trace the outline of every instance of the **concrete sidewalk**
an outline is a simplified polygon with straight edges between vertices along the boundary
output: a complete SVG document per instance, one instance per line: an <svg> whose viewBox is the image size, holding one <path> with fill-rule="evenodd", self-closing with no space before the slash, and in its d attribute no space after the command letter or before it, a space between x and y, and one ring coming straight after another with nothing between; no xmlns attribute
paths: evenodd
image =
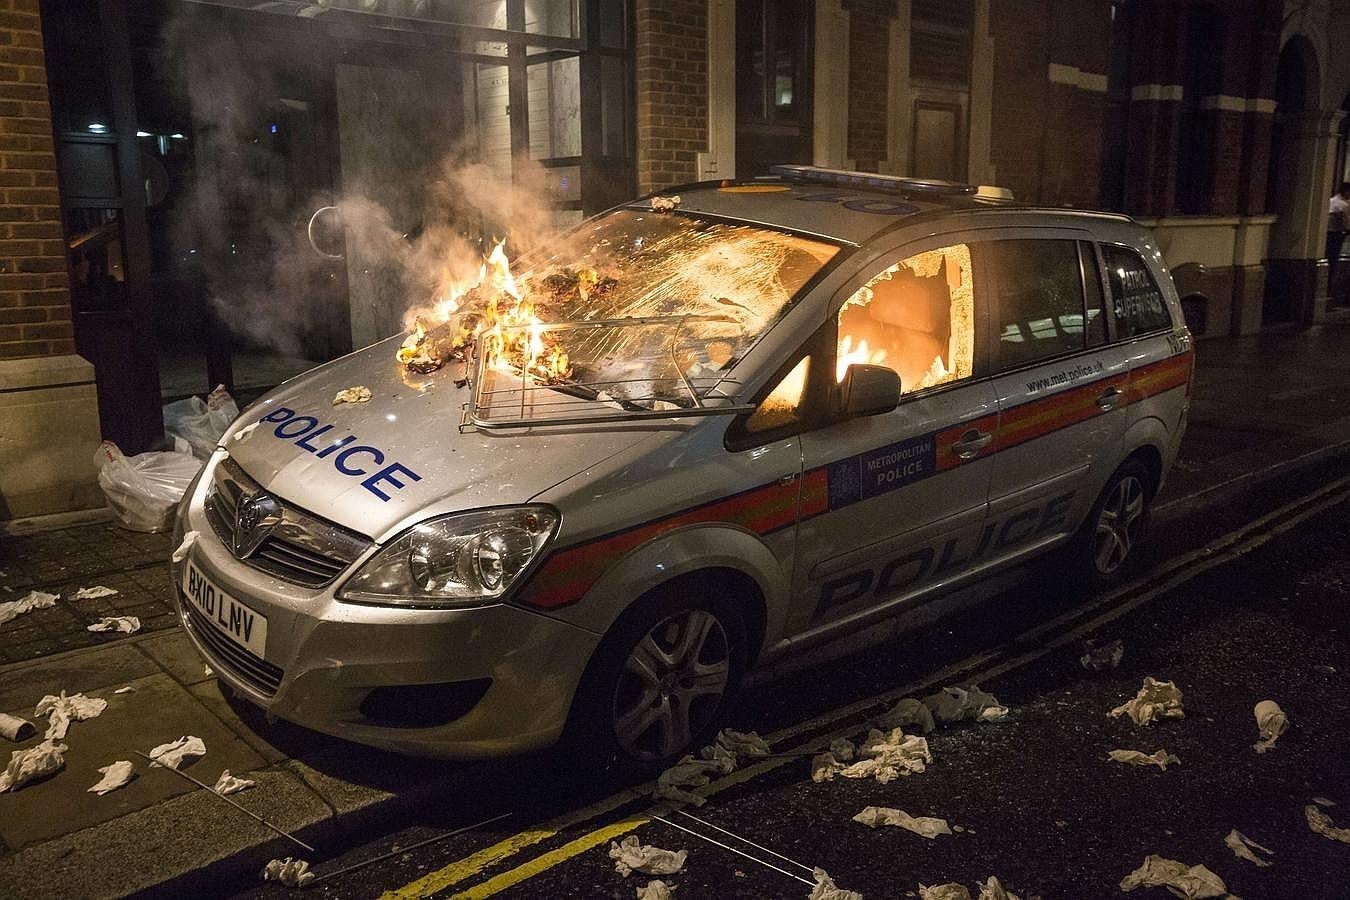
<svg viewBox="0 0 1350 900"><path fill-rule="evenodd" d="M33 719L34 705L46 694L83 692L110 702L102 716L70 725L65 769L54 777L0 797L0 896L114 896L142 890L238 855L263 863L272 856L307 854L169 770L151 768L136 754L189 733L204 739L208 753L185 771L212 785L223 769L255 779L259 786L231 798L274 824L322 847L325 836L464 785L473 780L473 768L404 758L338 741L281 722L269 723L249 705L228 703L178 627L170 609L166 536L133 534L106 522L22 535L0 535L0 601L20 598L33 588L63 595L54 608L33 611L0 626L0 711ZM1350 324L1350 319L1310 329L1202 342L1188 434L1157 509L1160 518L1183 515L1282 474L1350 451ZM102 797L86 792L100 778L98 768L118 760L132 761L139 776L129 786ZM101 615L140 616L144 630L133 637L91 633L85 627ZM115 588L118 594L100 600L69 600L77 589L96 585Z"/></svg>

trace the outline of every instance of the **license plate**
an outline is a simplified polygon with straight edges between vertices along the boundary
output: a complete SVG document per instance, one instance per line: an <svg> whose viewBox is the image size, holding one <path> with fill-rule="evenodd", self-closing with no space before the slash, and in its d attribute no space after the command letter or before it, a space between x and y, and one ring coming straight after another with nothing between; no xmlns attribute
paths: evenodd
<svg viewBox="0 0 1350 900"><path fill-rule="evenodd" d="M215 585L188 560L185 565L182 577L182 587L187 600L220 632L235 643L247 649L259 658L263 658L266 644L267 622L266 618L237 600Z"/></svg>

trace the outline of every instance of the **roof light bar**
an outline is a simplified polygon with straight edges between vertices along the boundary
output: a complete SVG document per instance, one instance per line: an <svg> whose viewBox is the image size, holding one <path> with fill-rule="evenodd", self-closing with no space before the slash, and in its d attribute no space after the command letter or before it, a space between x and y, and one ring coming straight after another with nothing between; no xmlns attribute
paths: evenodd
<svg viewBox="0 0 1350 900"><path fill-rule="evenodd" d="M979 189L974 185L938 180L914 178L800 165L778 165L770 168L770 173L793 181L826 184L844 187L864 188L898 194L923 194L935 196L973 195Z"/></svg>

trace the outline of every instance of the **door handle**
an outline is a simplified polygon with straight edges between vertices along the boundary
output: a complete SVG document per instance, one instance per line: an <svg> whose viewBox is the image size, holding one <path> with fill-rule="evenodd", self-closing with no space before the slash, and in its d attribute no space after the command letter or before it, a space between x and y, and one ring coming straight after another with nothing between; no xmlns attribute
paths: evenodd
<svg viewBox="0 0 1350 900"><path fill-rule="evenodd" d="M1098 396L1096 400L1098 407L1104 411L1114 410L1124 393L1114 386L1109 387Z"/></svg>
<svg viewBox="0 0 1350 900"><path fill-rule="evenodd" d="M973 459L978 453L992 441L993 437L992 433L972 429L962 434L960 439L952 445L952 449L960 459Z"/></svg>

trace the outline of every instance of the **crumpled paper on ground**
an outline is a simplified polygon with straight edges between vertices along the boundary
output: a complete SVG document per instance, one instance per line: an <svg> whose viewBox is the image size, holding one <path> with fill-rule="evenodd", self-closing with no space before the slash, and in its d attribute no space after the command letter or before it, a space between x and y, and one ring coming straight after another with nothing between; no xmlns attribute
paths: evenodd
<svg viewBox="0 0 1350 900"><path fill-rule="evenodd" d="M889 729L911 725L918 725L924 734L930 734L935 728L933 713L923 701L913 698L905 698L898 701L892 709L878 717L876 723L880 728Z"/></svg>
<svg viewBox="0 0 1350 900"><path fill-rule="evenodd" d="M1125 877L1120 883L1120 889L1126 893L1138 887L1166 887L1174 896L1188 900L1203 900L1207 898L1224 897L1227 893L1226 886L1220 877L1202 865L1187 866L1183 863L1150 853L1140 867Z"/></svg>
<svg viewBox="0 0 1350 900"><path fill-rule="evenodd" d="M25 614L34 610L53 607L59 595L33 590L24 597L18 600L0 603L0 624L8 622L20 615Z"/></svg>
<svg viewBox="0 0 1350 900"><path fill-rule="evenodd" d="M849 778L874 778L884 784L902 776L923 772L932 759L927 740L921 736L904 734L901 728L894 728L887 732L873 728L855 752L848 741L834 741L828 751L812 758L812 780L818 783L833 779L836 775ZM857 760L850 763L849 758Z"/></svg>
<svg viewBox="0 0 1350 900"><path fill-rule="evenodd" d="M682 870L688 855L688 850L672 851L662 849L649 845L642 845L637 836L631 834L623 838L622 842L610 842L609 857L615 861L616 869L621 876L626 877L635 871L653 875L668 875L677 873Z"/></svg>
<svg viewBox="0 0 1350 900"><path fill-rule="evenodd" d="M743 733L724 728L712 744L700 750L700 759L688 754L659 775L654 797L700 806L706 804L706 799L700 795L692 793L692 789L709 784L712 777L730 774L747 758L762 758L768 756L770 751L767 743L754 732Z"/></svg>
<svg viewBox="0 0 1350 900"><path fill-rule="evenodd" d="M1160 682L1147 675L1135 698L1111 710L1108 717L1117 717L1128 714L1137 725L1146 725L1161 718L1184 718L1181 693L1172 681Z"/></svg>
<svg viewBox="0 0 1350 900"><path fill-rule="evenodd" d="M22 742L33 736L36 732L35 726L26 719L5 714L0 714L0 735L13 742Z"/></svg>
<svg viewBox="0 0 1350 900"><path fill-rule="evenodd" d="M862 900L863 895L858 892L839 888L824 869L818 867L813 869L813 873L816 883L807 900Z"/></svg>
<svg viewBox="0 0 1350 900"><path fill-rule="evenodd" d="M1317 806L1311 804L1305 807L1305 816L1312 831L1334 840L1350 843L1350 828L1340 828L1335 826L1332 819Z"/></svg>
<svg viewBox="0 0 1350 900"><path fill-rule="evenodd" d="M1084 651L1080 659L1081 666L1086 670L1096 672L1115 670L1123 659L1124 649L1123 641L1119 638L1109 642L1097 639L1088 639L1084 644Z"/></svg>
<svg viewBox="0 0 1350 900"><path fill-rule="evenodd" d="M119 591L102 585L90 587L82 587L73 595L71 599L78 600L97 599L110 596L117 595Z"/></svg>
<svg viewBox="0 0 1350 900"><path fill-rule="evenodd" d="M1155 765L1165 772L1168 764L1180 764L1180 758L1160 748L1150 755L1138 750L1120 749L1111 750L1108 755L1109 759L1116 762L1139 766Z"/></svg>
<svg viewBox="0 0 1350 900"><path fill-rule="evenodd" d="M1238 858L1251 862L1260 867L1270 866L1271 862L1255 855L1251 849L1259 850L1268 855L1274 856L1273 851L1251 840L1236 829L1232 829L1225 839L1224 843Z"/></svg>
<svg viewBox="0 0 1350 900"><path fill-rule="evenodd" d="M151 766L161 766L179 770L185 761L204 756L207 751L203 740L197 737L188 735L171 742L158 745L147 754L153 761Z"/></svg>
<svg viewBox="0 0 1350 900"><path fill-rule="evenodd" d="M101 796L126 785L134 778L133 764L129 761L117 761L107 766L101 767L97 770L103 774L103 778L86 790Z"/></svg>
<svg viewBox="0 0 1350 900"><path fill-rule="evenodd" d="M653 879L645 887L637 887L636 900L673 900L673 892L674 888L668 885L664 881Z"/></svg>
<svg viewBox="0 0 1350 900"><path fill-rule="evenodd" d="M678 194L666 197L653 197L651 201L651 208L656 212L668 212L678 208L682 201L682 199Z"/></svg>
<svg viewBox="0 0 1350 900"><path fill-rule="evenodd" d="M118 632L128 634L133 634L140 630L141 626L139 618L134 616L117 616L115 617L102 617L95 623L88 626L86 630L90 632Z"/></svg>
<svg viewBox="0 0 1350 900"><path fill-rule="evenodd" d="M967 719L980 722L998 721L1009 715L1009 709L1001 705L994 696L982 690L977 685L972 685L968 688L949 686L923 698L923 702L932 713L936 720L946 723L955 722Z"/></svg>
<svg viewBox="0 0 1350 900"><path fill-rule="evenodd" d="M946 819L934 817L916 817L896 808L869 806L851 818L853 820L874 829L882 825L900 827L931 840L940 835L953 833Z"/></svg>
<svg viewBox="0 0 1350 900"><path fill-rule="evenodd" d="M28 749L12 751L10 761L5 771L0 774L0 793L15 790L28 783L51 774L63 768L65 763L63 753L69 749L67 745L49 740L44 741Z"/></svg>
<svg viewBox="0 0 1350 900"><path fill-rule="evenodd" d="M370 401L372 397L372 392L367 386L353 386L337 392L332 401L332 405L335 406L346 403L364 403Z"/></svg>
<svg viewBox="0 0 1350 900"><path fill-rule="evenodd" d="M309 870L309 863L303 860L287 857L283 859L274 859L267 863L259 876L265 881L277 881L291 888L305 887L316 878L315 874Z"/></svg>
<svg viewBox="0 0 1350 900"><path fill-rule="evenodd" d="M217 794L223 796L235 793L256 786L256 781L240 778L233 776L228 769L224 769L212 790Z"/></svg>
<svg viewBox="0 0 1350 900"><path fill-rule="evenodd" d="M34 715L38 717L46 716L50 724L44 737L47 741L64 739L71 722L87 720L98 716L105 710L108 704L104 699L87 697L82 692L68 697L63 690L59 696L47 695L36 705Z"/></svg>
<svg viewBox="0 0 1350 900"><path fill-rule="evenodd" d="M1288 724L1287 716L1278 704L1271 700L1263 700L1255 705L1253 711L1257 723L1260 740L1251 746L1259 753L1263 753L1267 750L1272 748L1280 736L1287 730Z"/></svg>
<svg viewBox="0 0 1350 900"><path fill-rule="evenodd" d="M970 892L963 884L953 883L931 886L920 885L919 892L921 900L973 900ZM979 888L978 900L1020 900L1019 896L1006 890L996 876L990 876Z"/></svg>
<svg viewBox="0 0 1350 900"><path fill-rule="evenodd" d="M199 537L199 532L195 531L188 531L184 535L182 540L179 545L173 552L171 558L173 562L182 562L187 556L190 549Z"/></svg>

